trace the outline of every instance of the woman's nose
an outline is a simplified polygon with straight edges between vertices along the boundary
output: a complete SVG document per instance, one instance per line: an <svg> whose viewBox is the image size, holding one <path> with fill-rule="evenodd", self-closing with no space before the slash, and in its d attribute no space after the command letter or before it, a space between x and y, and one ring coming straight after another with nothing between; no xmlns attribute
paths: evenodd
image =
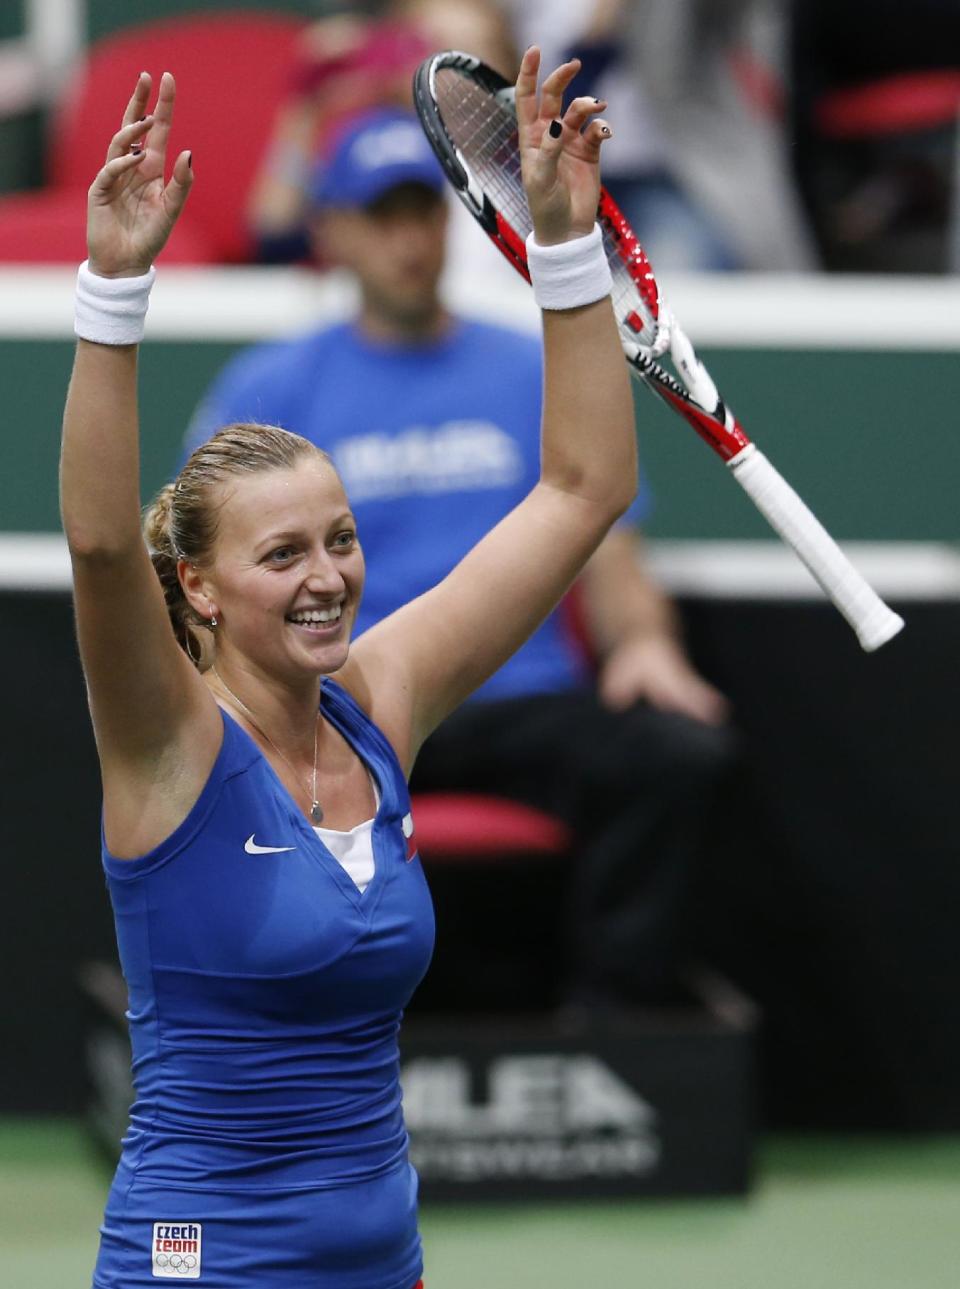
<svg viewBox="0 0 960 1289"><path fill-rule="evenodd" d="M319 593L328 594L342 589L345 583L341 573L328 552L324 551L314 556L308 569L306 581L309 588Z"/></svg>

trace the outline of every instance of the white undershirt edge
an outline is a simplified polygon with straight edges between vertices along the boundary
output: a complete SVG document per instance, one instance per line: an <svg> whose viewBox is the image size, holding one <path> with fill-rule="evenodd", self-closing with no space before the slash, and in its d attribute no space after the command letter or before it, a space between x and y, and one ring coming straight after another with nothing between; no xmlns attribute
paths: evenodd
<svg viewBox="0 0 960 1289"><path fill-rule="evenodd" d="M349 876L362 894L375 875L375 864L372 843L372 834L375 816L346 831L335 830L314 825L314 832ZM380 798L376 783L370 776L375 802L375 813L379 810Z"/></svg>

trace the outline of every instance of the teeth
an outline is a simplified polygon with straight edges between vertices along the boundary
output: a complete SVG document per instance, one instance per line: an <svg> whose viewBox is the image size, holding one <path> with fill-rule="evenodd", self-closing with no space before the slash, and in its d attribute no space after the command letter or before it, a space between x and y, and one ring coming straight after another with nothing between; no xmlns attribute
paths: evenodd
<svg viewBox="0 0 960 1289"><path fill-rule="evenodd" d="M312 623L319 624L337 620L341 615L342 606L338 605L325 610L317 609L297 612L289 615L291 621L297 623Z"/></svg>

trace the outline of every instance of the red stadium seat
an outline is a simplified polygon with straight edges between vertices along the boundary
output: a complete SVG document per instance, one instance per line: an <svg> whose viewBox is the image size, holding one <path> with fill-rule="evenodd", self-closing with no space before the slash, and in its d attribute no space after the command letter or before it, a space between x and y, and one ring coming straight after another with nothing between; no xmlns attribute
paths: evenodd
<svg viewBox="0 0 960 1289"><path fill-rule="evenodd" d="M850 139L893 134L900 134L954 124L960 117L960 70L946 69L901 74L829 92L822 96L816 105L816 122L821 132L829 138Z"/></svg>
<svg viewBox="0 0 960 1289"><path fill-rule="evenodd" d="M107 141L116 130L139 71L148 69L156 82L164 69L175 73L179 99L168 155L172 157L185 147L191 147L199 181L163 255L166 263L225 263L247 261L251 249L245 222L245 201L271 131L275 107L284 99L292 45L304 27L302 18L268 12L238 12L167 19L124 29L93 45L84 64L66 88L51 122L48 159L49 187L0 200L0 261L77 262L84 257L84 216L87 187L103 161Z"/></svg>
<svg viewBox="0 0 960 1289"><path fill-rule="evenodd" d="M421 1015L448 1015L466 1010L489 1012L536 1011L555 1004L567 976L562 907L565 882L556 880L572 853L572 840L566 824L542 811L505 798L473 793L415 792L410 802L415 829L412 840L426 870L437 915L438 931L431 972L418 988L414 1010Z"/></svg>
<svg viewBox="0 0 960 1289"><path fill-rule="evenodd" d="M813 103L814 152L807 181L809 206L819 227L826 268L841 271L940 273L955 271L960 213L955 173L960 121L960 69L949 67L908 71L827 91ZM943 50L945 60L955 52Z"/></svg>
<svg viewBox="0 0 960 1289"><path fill-rule="evenodd" d="M548 859L568 852L571 842L570 831L563 822L544 812L512 800L480 794L427 792L413 795L412 808L418 849L427 862L435 857L445 862L496 862L503 857L520 855Z"/></svg>

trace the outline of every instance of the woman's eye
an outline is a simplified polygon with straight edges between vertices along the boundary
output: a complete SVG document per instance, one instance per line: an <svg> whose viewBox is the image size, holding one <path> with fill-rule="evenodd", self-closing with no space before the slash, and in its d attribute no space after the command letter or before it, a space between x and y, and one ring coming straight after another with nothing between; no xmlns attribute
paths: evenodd
<svg viewBox="0 0 960 1289"><path fill-rule="evenodd" d="M349 549L353 544L355 540L355 532L346 529L345 531L338 533L334 539L334 545L339 548L344 549Z"/></svg>
<svg viewBox="0 0 960 1289"><path fill-rule="evenodd" d="M289 562L293 557L295 553L292 547L287 546L278 548L270 553L269 558L272 562L279 563Z"/></svg>

